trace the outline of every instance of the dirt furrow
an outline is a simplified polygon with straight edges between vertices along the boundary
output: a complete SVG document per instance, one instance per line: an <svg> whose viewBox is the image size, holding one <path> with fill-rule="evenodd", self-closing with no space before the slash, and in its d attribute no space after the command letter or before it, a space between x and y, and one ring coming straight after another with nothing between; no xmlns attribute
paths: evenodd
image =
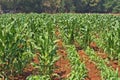
<svg viewBox="0 0 120 80"><path fill-rule="evenodd" d="M54 76L53 75L52 80L59 80L68 78L71 71L70 63L67 57L67 54L63 45L63 43L61 39L60 38L59 40L60 36L59 28L56 28L55 33L56 36L58 40L56 41L57 49L58 47L57 53L60 57L58 61L57 59L57 63L56 61L55 66L56 69L54 71L55 74L57 74L57 76Z"/></svg>
<svg viewBox="0 0 120 80"><path fill-rule="evenodd" d="M71 69L69 60L67 58L67 54L65 50L62 45L62 41L60 39L57 43L58 47L57 53L60 57L58 61L57 59L57 62L55 64L56 70L55 68L54 73L58 75L59 76L53 76L52 80L59 80L67 78L69 76Z"/></svg>
<svg viewBox="0 0 120 80"><path fill-rule="evenodd" d="M83 50L79 50L78 53L80 57L81 60L84 61L88 72L87 75L88 75L85 80L101 80L101 76L100 71L97 67L95 63L92 61L90 59L85 53Z"/></svg>
<svg viewBox="0 0 120 80"><path fill-rule="evenodd" d="M96 51L97 55L101 57L103 59L107 59L108 57L109 56L105 53L104 52L104 51L99 48L95 42L91 42L90 45L91 48L95 50L93 51ZM108 61L110 62L106 63L108 67L112 66L113 69L116 70L118 69L118 73L120 78L120 65L118 64L118 60L110 60Z"/></svg>

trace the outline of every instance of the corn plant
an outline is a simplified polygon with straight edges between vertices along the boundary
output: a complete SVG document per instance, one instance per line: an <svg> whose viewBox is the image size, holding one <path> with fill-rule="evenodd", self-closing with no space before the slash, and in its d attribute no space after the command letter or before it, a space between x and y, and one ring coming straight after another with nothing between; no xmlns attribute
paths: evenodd
<svg viewBox="0 0 120 80"><path fill-rule="evenodd" d="M39 53L39 55L38 55L40 63L38 64L34 64L35 67L39 69L40 74L38 75L42 76L49 75L49 77L52 73L54 69L54 66L53 66L56 61L56 59L57 61L59 57L56 55L56 52L57 48L54 42L54 36L52 35L55 35L53 31L54 27L53 29L53 25L52 27L50 22L49 22L45 24L40 23L43 21L39 19L38 18L38 23L35 24L39 24L37 25L42 24L38 27L36 26L33 30L34 34L33 38L35 41L35 48Z"/></svg>
<svg viewBox="0 0 120 80"><path fill-rule="evenodd" d="M68 46L67 47L68 57L70 61L72 69L72 70L70 74L70 77L66 80L76 80L81 79L79 80L84 80L87 75L87 73L84 63L80 61L80 58L75 48L75 46L70 45Z"/></svg>
<svg viewBox="0 0 120 80"><path fill-rule="evenodd" d="M113 22L110 24L110 27L108 29L106 29L106 32L103 34L103 39L104 39L104 41L106 44L103 44L104 48L107 53L110 54L110 56L112 59L118 59L118 54L119 54L120 50L119 48L120 47L119 35L120 35L119 30L120 30L119 28L119 22L117 20L115 22ZM106 34L105 34L106 33ZM104 34L105 34L105 35Z"/></svg>
<svg viewBox="0 0 120 80"><path fill-rule="evenodd" d="M28 30L27 22L26 24L23 24L23 26L20 25L16 27L15 25L16 21L16 18L14 21L12 17L11 20L12 18L11 23L10 23L5 26L6 25L2 25L0 28L0 46L1 44L0 49L0 66L2 69L0 73L1 74L6 78L8 78L8 76L13 76L17 74L18 73L22 73L23 69L24 68L25 68L27 64L31 61L33 55L32 54L32 47L31 43L33 40L31 38L31 34L30 36L31 32L29 31Z"/></svg>
<svg viewBox="0 0 120 80"><path fill-rule="evenodd" d="M46 75L42 76L38 75L32 76L32 75L26 78L28 79L25 80L40 80L38 79L43 80L51 80L49 75Z"/></svg>
<svg viewBox="0 0 120 80"><path fill-rule="evenodd" d="M47 76L51 77L50 76L54 68L53 63L59 58L56 54L57 47L56 46L54 42L55 39L56 41L56 37L54 36L56 25L58 25L60 30L61 35L60 37L64 42L64 43L68 45L74 43L74 41L77 41L82 48L86 49L89 45L91 41L95 41L98 45L100 48L104 49L105 52L109 54L112 59L120 60L120 18L119 16L115 16L102 14L103 15L97 14L51 14L36 14L30 13L32 14L6 14L0 15L0 76L2 76L6 77L11 76L8 74L15 75L19 73L22 73L23 68L25 68L26 64L30 64L33 57L36 53L39 53L38 58L39 56L40 63L38 64L32 64L37 68L38 68L40 73L37 77L42 76L40 77ZM111 75L113 74L114 76L118 73L116 73L109 69L111 69L112 68L106 69L109 67L105 66L103 67L105 68L101 68L102 65L104 65L104 61L101 61L100 65L98 64L100 68L103 71L105 70L105 72L106 73L102 72L103 78L108 79L112 79ZM68 52L73 56L77 57L79 57L74 55L71 53L76 53L73 48L67 47L70 48ZM76 64L81 63L77 59L70 57L70 58L73 62L73 58L74 59L78 61L75 62L77 67L78 65ZM98 59L97 60L91 53L92 57L91 57L94 61L94 57L95 58L97 63ZM73 68L75 71L80 68L74 67ZM95 35L97 34L100 37L96 39ZM31 75L35 80L36 76ZM78 73L73 71L74 74ZM82 73L80 76L83 75ZM104 76L107 75L107 77ZM81 71L81 66L80 69ZM109 72L110 74L107 73Z"/></svg>
<svg viewBox="0 0 120 80"><path fill-rule="evenodd" d="M61 26L61 31L62 35L65 35L63 36L62 36L65 42L65 43L69 44L73 44L74 43L74 39L75 33L74 34L75 30L75 18L72 17L70 18L69 19L64 21L64 25L66 26L62 27Z"/></svg>
<svg viewBox="0 0 120 80"><path fill-rule="evenodd" d="M86 52L91 59L96 62L99 69L101 70L102 80L116 80L120 79L118 76L118 70L114 71L112 68L107 66L105 62L102 58L98 57L94 51L88 47L87 46ZM106 60L106 62L107 62L107 61Z"/></svg>

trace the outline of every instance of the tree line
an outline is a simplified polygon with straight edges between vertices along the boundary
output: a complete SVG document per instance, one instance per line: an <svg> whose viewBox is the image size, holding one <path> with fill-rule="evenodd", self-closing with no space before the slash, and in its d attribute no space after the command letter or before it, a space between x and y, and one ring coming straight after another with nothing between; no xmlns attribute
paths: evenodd
<svg viewBox="0 0 120 80"><path fill-rule="evenodd" d="M43 13L41 12L52 13L67 13L71 12L76 13L120 13L120 0L0 0L0 11L4 11L2 12L6 11L23 12L28 13L32 12Z"/></svg>

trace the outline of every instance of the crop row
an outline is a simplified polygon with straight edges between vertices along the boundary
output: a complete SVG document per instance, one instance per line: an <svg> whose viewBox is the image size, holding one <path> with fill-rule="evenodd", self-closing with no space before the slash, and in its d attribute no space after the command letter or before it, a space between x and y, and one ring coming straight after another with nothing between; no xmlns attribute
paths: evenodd
<svg viewBox="0 0 120 80"><path fill-rule="evenodd" d="M23 69L29 64L33 65L34 67L38 69L39 74L38 77L43 75L43 79L49 80L51 76L51 74L54 70L54 63L58 60L59 56L56 53L57 47L54 41L57 39L55 35L55 31L56 27L59 27L60 34L62 39L65 44L70 45L74 44L74 42L78 42L78 44L82 49L86 50L88 46L89 46L91 42L96 42L101 49L103 49L103 51L109 55L110 59L116 60L115 59L120 61L120 16L94 14L52 14L54 15L48 14L2 14L4 15L0 15L0 77L9 79L12 76L23 73ZM80 65L82 66L78 68L82 68L84 67L83 63L79 62L77 62L78 58L74 59L77 61L74 63L72 63L74 58L77 57L75 49L72 47L69 49L68 47L68 57L69 57L71 61L71 65L75 64L76 65ZM39 64L36 64L32 62L33 57L37 54L39 60ZM73 70L70 75L73 75L74 71L74 70L78 69L77 67L73 66ZM103 64L105 68L106 67L101 60L101 65L99 66L100 68ZM81 75L81 79L82 78L86 75L84 75L85 71L83 71L83 75ZM105 74L108 71L110 71L109 67L106 72L102 74ZM102 71L103 73L103 69L101 69ZM103 76L103 78L107 78Z"/></svg>
<svg viewBox="0 0 120 80"><path fill-rule="evenodd" d="M93 50L88 47L87 46L86 52L91 59L92 60L97 63L98 68L102 71L101 72L102 80L116 80L120 79L119 77L118 79L118 68L116 71L114 70L110 67L108 67L106 63L108 62L107 58L106 60L104 60L98 56L96 54Z"/></svg>

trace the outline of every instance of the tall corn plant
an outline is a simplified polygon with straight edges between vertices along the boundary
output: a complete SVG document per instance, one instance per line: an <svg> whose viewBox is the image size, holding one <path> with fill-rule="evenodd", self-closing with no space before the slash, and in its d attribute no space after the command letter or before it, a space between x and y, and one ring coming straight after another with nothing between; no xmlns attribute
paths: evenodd
<svg viewBox="0 0 120 80"><path fill-rule="evenodd" d="M76 36L76 40L78 41L82 48L86 49L87 45L88 47L92 39L91 37L92 37L91 33L92 29L91 27L91 23L88 19L86 22L87 17L88 18L90 17L86 15L85 18L82 18L82 21L78 22L80 23L79 26L79 31L75 33L79 33L79 36Z"/></svg>
<svg viewBox="0 0 120 80"><path fill-rule="evenodd" d="M47 18L40 19L42 18L37 18L36 17L37 21L35 20L36 23L32 25L34 26L31 26L35 28L32 29L34 33L33 39L35 40L35 48L39 53L38 57L40 62L39 64L34 64L35 67L39 69L40 74L38 75L42 76L46 76L46 75L50 77L50 76L52 73L54 69L54 64L56 60L58 60L59 57L56 55L56 51L57 49L54 42L54 36L52 35L56 35L54 33L54 26L51 22L51 20L45 23L44 20L45 19Z"/></svg>
<svg viewBox="0 0 120 80"><path fill-rule="evenodd" d="M108 28L106 32L107 32L105 36L104 34L104 38L103 38L106 44L104 45L105 49L106 52L109 53L112 59L118 59L118 55L120 52L120 47L119 49L120 45L119 37L120 39L120 34L119 29L120 31L119 26L120 25L118 21L117 20L111 23L109 28Z"/></svg>
<svg viewBox="0 0 120 80"><path fill-rule="evenodd" d="M74 39L74 27L72 23L73 18L69 18L69 17L68 15L68 19L63 21L62 23L64 23L64 26L62 26L60 31L61 31L62 36L65 42L65 43L69 44L73 43Z"/></svg>
<svg viewBox="0 0 120 80"><path fill-rule="evenodd" d="M79 30L79 29L76 22L77 21L77 17L76 16L70 17L70 15L69 15L67 20L63 20L65 21L61 22L65 24L61 27L60 25L61 29L61 32L63 40L64 38L65 43L70 44L74 44L75 40L75 36L79 35L78 34L77 30L78 32Z"/></svg>
<svg viewBox="0 0 120 80"><path fill-rule="evenodd" d="M118 57L118 61L120 65L120 40L119 42L120 36L120 27L117 32L118 32L118 39L117 43L118 49L117 47L117 52L118 56L117 54Z"/></svg>
<svg viewBox="0 0 120 80"><path fill-rule="evenodd" d="M14 76L19 73L22 73L24 67L29 63L32 58L32 53L31 51L32 47L31 43L32 41L31 37L30 33L31 34L27 25L27 23L25 24L22 25L24 26L18 25L20 26L16 26L16 23L17 19L11 18L11 22L6 25L2 24L4 25L1 25L0 30L0 46L1 44L0 49L0 66L2 70L1 69L0 74L4 76L6 78L8 78L8 76Z"/></svg>
<svg viewBox="0 0 120 80"><path fill-rule="evenodd" d="M90 42L91 42L91 35L90 35L90 26L87 25L81 28L81 33L82 33L82 36L79 38L82 39L82 43L81 43L83 47L83 48L86 48L87 46L89 46ZM83 44L82 43L83 43Z"/></svg>

